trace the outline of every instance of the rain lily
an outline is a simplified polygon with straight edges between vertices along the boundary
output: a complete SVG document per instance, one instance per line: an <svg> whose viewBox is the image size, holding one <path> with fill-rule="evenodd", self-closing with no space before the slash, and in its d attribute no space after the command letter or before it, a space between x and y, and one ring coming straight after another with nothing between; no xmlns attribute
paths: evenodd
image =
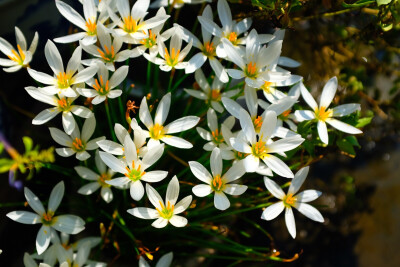
<svg viewBox="0 0 400 267"><path fill-rule="evenodd" d="M66 263L65 267L71 266L74 267L95 266L98 267L105 267L108 265L105 263L101 262L97 262L91 261L88 259L92 248L92 243L89 241L84 241L86 242L82 242L76 253L73 253L73 250L71 248L67 249L61 244L57 244L56 247L56 251L57 257L59 262ZM59 267L63 267L62 263Z"/></svg>
<svg viewBox="0 0 400 267"><path fill-rule="evenodd" d="M189 165L192 172L198 179L206 183L206 184L197 185L192 188L194 194L199 197L203 197L208 195L214 191L214 206L220 210L225 210L229 208L230 202L225 193L231 195L241 195L247 190L247 186L236 184L229 184L238 179L245 174L245 167L240 163L236 163L222 176L223 163L220 148L214 148L211 154L210 162L212 175L209 172L203 165L195 161L190 161Z"/></svg>
<svg viewBox="0 0 400 267"><path fill-rule="evenodd" d="M217 116L214 110L210 108L207 112L207 122L210 132L200 127L196 127L197 131L202 138L209 142L204 145L203 149L207 151L212 151L215 147L219 147L223 150L229 149L228 148L224 141L228 137L224 134L223 127L229 130L231 130L235 123L234 117L230 116L222 123L221 127L218 126L218 121Z"/></svg>
<svg viewBox="0 0 400 267"><path fill-rule="evenodd" d="M188 45L183 49L181 51L182 43L182 31L179 27L174 27L175 31L170 40L170 44L169 51L166 47L162 38L157 39L158 44L158 48L159 54L162 58L152 57L148 54L142 54L146 59L152 62L157 65L160 65L160 69L167 72L173 69L183 69L187 67L188 62L183 62L186 56L189 52L192 46L192 41L190 41Z"/></svg>
<svg viewBox="0 0 400 267"><path fill-rule="evenodd" d="M218 77L215 77L211 86L211 88L202 70L198 69L195 73L195 79L202 91L191 89L184 89L187 93L196 98L203 100L215 110L221 113L225 110L221 104L221 100L223 97L230 98L238 94L241 89L237 89L221 92L226 84L222 83Z"/></svg>
<svg viewBox="0 0 400 267"><path fill-rule="evenodd" d="M95 157L95 162L98 172L97 173L90 169L86 167L80 166L76 166L75 169L79 176L86 180L93 181L81 187L77 192L84 195L89 195L93 193L98 189L101 188L101 196L107 203L111 202L113 198L113 194L110 188L110 184L105 183L110 180L115 173L110 169L107 170L106 166L101 159L98 150Z"/></svg>
<svg viewBox="0 0 400 267"><path fill-rule="evenodd" d="M52 41L48 40L45 47L45 55L48 63L54 73L54 76L28 68L28 72L33 79L48 86L38 89L42 92L49 95L57 94L61 97L65 96L68 97L76 97L79 95L70 87L73 85L85 82L94 76L97 71L97 66L92 66L76 73L81 62L82 49L80 46L76 48L71 58L68 63L66 70L64 70L62 58L57 48Z"/></svg>
<svg viewBox="0 0 400 267"><path fill-rule="evenodd" d="M216 48L220 41L218 37L211 38L212 34L209 32L202 25L202 33L203 43L196 36L186 29L182 27L181 28L183 32L183 39L187 42L193 42L193 46L201 50L202 51L196 54L189 60L188 64L185 69L185 73L191 73L201 68L207 59L208 59L211 66L216 76L221 82L226 83L229 81L229 77L221 63L220 63L216 57ZM212 20L213 16L211 8L208 4L202 13L202 17L207 19Z"/></svg>
<svg viewBox="0 0 400 267"><path fill-rule="evenodd" d="M81 161L88 159L91 155L86 151L91 150L98 149L97 141L105 139L104 136L93 139L89 141L94 132L96 125L96 120L94 116L92 116L86 119L82 129L82 134L79 130L79 127L75 127L70 136L58 129L53 127L49 128L51 135L55 142L66 147L62 148L57 148L56 151L57 154L63 157L68 157L76 154L76 158Z"/></svg>
<svg viewBox="0 0 400 267"><path fill-rule="evenodd" d="M125 159L119 159L112 155L105 152L100 152L100 156L104 163L115 172L123 174L125 176L106 181L107 184L119 187L123 187L130 186L130 195L134 200L139 201L144 196L144 187L141 181L148 182L158 182L162 180L167 176L168 172L164 171L152 171L146 172L145 170L153 165L162 156L164 149L164 144L160 144L153 147L149 148L147 152L142 159L139 159L137 153L137 148L128 134L123 143L124 145Z"/></svg>
<svg viewBox="0 0 400 267"><path fill-rule="evenodd" d="M83 8L84 18L76 11L69 5L60 0L56 0L56 6L60 13L67 19L72 23L83 30L85 32L80 32L69 35L63 37L55 38L54 41L60 43L69 43L81 40L84 45L90 45L96 43L97 39L97 27L98 23L97 8L93 0L83 0ZM100 14L99 20L104 20L108 17L105 17L106 13Z"/></svg>
<svg viewBox="0 0 400 267"><path fill-rule="evenodd" d="M231 138L230 141L236 150L242 153L248 154L243 161L245 167L247 172L255 172L259 167L261 160L278 175L289 178L293 178L293 174L289 167L281 159L271 154L274 153L282 154L284 152L289 151L299 146L304 140L304 139L297 135L291 137L283 138L277 141L273 141L271 137L276 128L277 118L275 111L267 111L258 133L257 134L249 114L244 109L240 109L240 124L242 128L243 135L235 138Z"/></svg>
<svg viewBox="0 0 400 267"><path fill-rule="evenodd" d="M118 28L113 30L117 35L122 38L124 42L129 43L137 43L137 41L147 37L143 32L144 31L151 29L165 22L170 16L165 14L160 14L153 17L145 21L144 18L148 13L147 11L149 6L150 0L137 0L130 10L129 4L129 0L116 0L116 5L119 12L121 18L116 15L111 9L107 10L111 18L116 24Z"/></svg>
<svg viewBox="0 0 400 267"><path fill-rule="evenodd" d="M128 49L120 51L123 43L121 39L117 35L112 41L109 31L102 23L98 23L97 29L97 33L100 45L100 47L93 44L91 45L85 45L81 42L82 49L96 58L85 59L80 62L84 65L89 66L95 65L96 62L102 62L106 65L107 69L111 71L115 71L115 62L123 62L132 56L132 51Z"/></svg>
<svg viewBox="0 0 400 267"><path fill-rule="evenodd" d="M168 267L171 265L173 258L173 252L169 252L161 257L157 262L155 266L156 267ZM150 267L150 266L147 262L143 256L142 255L139 259L139 267Z"/></svg>
<svg viewBox="0 0 400 267"><path fill-rule="evenodd" d="M45 251L49 245L52 231L56 230L62 232L70 234L76 234L80 232L85 228L84 226L85 222L79 217L74 215L66 215L54 216L56 211L60 204L64 194L64 182L60 181L53 189L50 195L47 212L44 208L38 197L30 190L26 186L24 190L25 197L29 205L36 213L24 211L14 211L7 214L6 216L15 221L26 224L36 224L41 223L42 225L37 235L36 242L36 248L39 255Z"/></svg>
<svg viewBox="0 0 400 267"><path fill-rule="evenodd" d="M344 104L331 109L328 108L334 98L338 84L337 78L333 77L325 85L321 96L319 106L303 84L300 85L301 95L306 102L314 111L306 110L299 110L295 111L295 115L298 121L311 120L315 119L318 121L317 126L318 133L320 138L323 143L328 144L329 140L326 123L343 132L353 134L360 134L363 132L355 127L333 118L334 117L340 117L348 115L360 109L360 104Z"/></svg>
<svg viewBox="0 0 400 267"><path fill-rule="evenodd" d="M299 170L295 175L286 195L280 186L270 179L264 176L264 180L266 187L273 196L281 200L281 201L273 204L263 211L261 218L269 221L275 218L285 209L285 220L287 228L291 236L294 238L296 237L296 227L292 207L296 208L300 212L307 217L318 222L324 222L324 219L319 211L315 208L307 203L317 199L321 194L321 192L314 190L306 190L296 195L301 186L306 178L309 171L309 167L306 167Z"/></svg>
<svg viewBox="0 0 400 267"><path fill-rule="evenodd" d="M32 57L36 50L38 42L39 37L37 31L28 50L27 43L25 37L22 32L18 27L15 27L16 38L17 44L17 49L14 48L8 41L1 37L0 38L0 51L6 55L10 59L0 59L0 66L7 67L2 69L6 72L15 72L19 70L24 67L29 67L29 64L32 59Z"/></svg>
<svg viewBox="0 0 400 267"><path fill-rule="evenodd" d="M153 8L166 7L170 5L174 8L177 9L181 8L185 5L183 4L199 4L205 2L211 2L211 0L155 0L150 6L150 8Z"/></svg>
<svg viewBox="0 0 400 267"><path fill-rule="evenodd" d="M97 63L98 69L98 78L92 79L86 82L88 84L95 89L77 88L77 90L81 95L94 99L90 102L94 105L100 104L108 98L117 98L122 94L122 90L114 88L121 84L125 79L128 74L129 66L122 66L114 72L110 79L109 76L109 71L103 63L99 62Z"/></svg>
<svg viewBox="0 0 400 267"><path fill-rule="evenodd" d="M157 191L153 187L148 184L146 186L146 192L149 199L152 204L156 209L141 207L130 209L126 211L136 217L143 219L157 219L152 224L153 227L158 228L163 228L169 223L176 227L183 227L187 225L187 219L177 214L184 212L189 206L192 201L192 196L190 195L184 198L176 204L179 194L179 182L176 176L174 176L169 183L167 189L165 203Z"/></svg>
<svg viewBox="0 0 400 267"><path fill-rule="evenodd" d="M53 108L46 109L41 112L33 119L32 124L37 125L41 125L49 121L57 115L57 114L62 113L62 122L64 130L67 134L71 134L73 130L77 127L76 122L72 114L76 115L83 118L88 118L94 115L91 110L83 106L73 105L73 102L76 98L63 97L51 96L43 93L38 89L34 87L26 87L25 89L28 93L31 96L35 99L44 103L54 106Z"/></svg>
<svg viewBox="0 0 400 267"><path fill-rule="evenodd" d="M175 147L187 149L194 147L191 143L179 137L173 136L169 134L172 134L182 132L192 128L197 124L200 118L195 116L187 116L176 120L172 122L165 126L163 126L168 115L170 109L171 99L171 93L168 93L163 97L159 103L155 115L154 122L152 118L147 104L146 97L143 98L140 106L139 113L140 120L142 121L147 128L150 139L148 142L148 147L150 148L155 144L159 144L160 140L169 145Z"/></svg>

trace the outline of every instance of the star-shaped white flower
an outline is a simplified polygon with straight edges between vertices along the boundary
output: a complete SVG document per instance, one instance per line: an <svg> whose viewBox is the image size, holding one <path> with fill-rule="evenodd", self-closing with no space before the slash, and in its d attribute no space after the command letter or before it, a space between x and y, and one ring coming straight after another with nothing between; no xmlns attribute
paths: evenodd
<svg viewBox="0 0 400 267"><path fill-rule="evenodd" d="M62 232L70 234L76 234L80 232L84 229L85 222L80 217L73 215L64 215L54 216L56 211L60 204L64 194L64 182L60 181L53 189L50 195L47 211L46 211L38 197L30 190L25 186L24 191L25 197L29 205L36 213L24 211L14 211L7 214L6 216L15 221L25 224L36 224L41 223L42 225L37 235L36 242L36 248L39 255L43 253L48 247L50 243L51 235L52 231L56 230Z"/></svg>
<svg viewBox="0 0 400 267"><path fill-rule="evenodd" d="M222 175L223 163L220 149L215 147L211 154L210 162L212 175L209 172L203 165L195 161L190 161L189 165L192 172L198 179L206 183L206 184L197 185L192 188L194 194L199 197L203 197L208 195L214 191L214 206L220 210L225 210L229 208L230 202L225 193L231 195L237 196L243 194L247 189L247 185L231 184L231 182L235 181L245 174L245 169L241 162L232 165L232 166L226 173Z"/></svg>
<svg viewBox="0 0 400 267"><path fill-rule="evenodd" d="M191 143L179 137L173 136L171 134L182 132L192 128L197 124L200 118L196 116L187 116L176 120L172 122L165 126L163 126L169 113L171 101L171 93L168 93L163 97L159 103L155 115L154 122L149 111L146 99L146 97L143 98L140 106L139 113L140 120L142 121L147 128L150 139L148 142L148 147L151 147L155 144L159 144L160 140L169 145L175 147L187 149L194 147Z"/></svg>
<svg viewBox="0 0 400 267"><path fill-rule="evenodd" d="M307 217L318 222L324 222L324 219L320 212L315 208L307 203L317 199L321 194L321 192L314 190L306 190L300 193L296 194L306 178L309 171L309 167L304 167L298 171L292 181L287 193L286 195L280 186L270 179L264 176L264 181L267 188L271 194L282 201L273 204L263 211L261 218L269 221L275 218L285 209L285 220L287 228L291 236L294 238L296 237L296 227L292 207L296 208L300 212Z"/></svg>
<svg viewBox="0 0 400 267"><path fill-rule="evenodd" d="M143 157L142 159L139 159L137 153L137 148L129 135L125 136L124 145L125 159L119 159L112 155L105 152L100 152L100 156L104 163L114 171L122 174L125 176L106 181L107 184L119 187L123 187L130 186L130 195L134 200L139 201L144 196L144 187L141 181L148 182L158 182L162 180L167 176L168 172L155 170L147 172L145 170L153 165L157 161L159 160L163 153L164 149L164 144L156 145L148 149L147 153Z"/></svg>
<svg viewBox="0 0 400 267"><path fill-rule="evenodd" d="M167 189L166 195L165 202L164 201L156 190L148 184L146 186L146 192L149 199L152 204L156 209L141 207L130 209L126 211L136 217L143 219L157 219L152 224L153 227L158 228L163 228L169 223L176 227L183 227L187 225L187 219L177 214L184 212L189 206L192 201L192 196L190 195L184 198L176 204L179 194L179 182L176 176L174 176L169 183Z"/></svg>
<svg viewBox="0 0 400 267"><path fill-rule="evenodd" d="M0 51L6 55L10 59L0 59L0 66L7 67L2 69L6 72L15 72L19 70L24 67L27 67L32 59L32 57L36 50L38 42L39 37L37 31L28 50L27 43L25 37L22 32L18 27L15 27L15 31L17 44L17 49L14 48L8 41L1 37L0 38Z"/></svg>
<svg viewBox="0 0 400 267"><path fill-rule="evenodd" d="M156 267L168 267L171 265L173 258L173 252L169 252L161 257L157 262L155 266ZM139 267L150 267L150 266L145 259L144 256L140 256L139 261Z"/></svg>
<svg viewBox="0 0 400 267"><path fill-rule="evenodd" d="M49 127L50 133L55 142L66 147L62 148L57 148L56 151L57 154L63 157L68 157L76 154L76 158L81 161L88 159L91 155L86 151L91 150L98 149L97 141L105 139L105 136L100 137L90 140L94 132L96 125L96 120L94 116L92 116L86 119L82 129L82 134L79 130L79 127L75 127L70 136L57 128Z"/></svg>
<svg viewBox="0 0 400 267"><path fill-rule="evenodd" d="M66 70L64 70L63 62L60 54L57 48L52 41L48 40L45 47L45 53L46 59L54 74L54 76L28 68L28 72L33 79L48 86L38 89L42 92L49 95L57 94L61 97L65 96L70 97L76 97L79 95L71 88L72 85L85 82L94 76L97 71L97 66L91 66L76 73L81 63L82 49L80 46L76 48L68 63Z"/></svg>
<svg viewBox="0 0 400 267"><path fill-rule="evenodd" d="M360 109L360 104L344 104L331 109L328 108L334 98L338 84L337 78L333 77L325 85L321 96L319 106L317 104L315 100L302 83L299 85L301 86L300 90L303 98L306 102L314 111L306 110L299 110L295 111L295 115L298 121L311 120L315 119L318 121L317 126L318 133L320 138L323 143L328 144L329 140L326 123L343 132L353 134L360 134L363 132L355 127L333 118L334 117L340 117L348 115Z"/></svg>

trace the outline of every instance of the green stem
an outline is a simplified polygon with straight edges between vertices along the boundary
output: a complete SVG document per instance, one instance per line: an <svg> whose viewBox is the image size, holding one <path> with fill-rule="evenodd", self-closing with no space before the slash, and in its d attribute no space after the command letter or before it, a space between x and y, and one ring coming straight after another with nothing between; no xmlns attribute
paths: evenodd
<svg viewBox="0 0 400 267"><path fill-rule="evenodd" d="M152 67L152 63L149 61L148 60L147 69L146 85L145 92L145 97L150 91L150 79Z"/></svg>
<svg viewBox="0 0 400 267"><path fill-rule="evenodd" d="M160 71L159 67L156 67L155 74L153 82L152 93L152 97L153 95L154 99L157 99L158 95L158 85L159 71Z"/></svg>
<svg viewBox="0 0 400 267"><path fill-rule="evenodd" d="M171 92L172 90L171 91L172 87L171 89L173 79L175 74L175 69L172 69L171 72L169 81L168 88L167 92Z"/></svg>
<svg viewBox="0 0 400 267"><path fill-rule="evenodd" d="M109 107L108 101L106 99L105 104L105 106L108 122L111 134L114 141L117 141L115 134L113 130L113 126L111 117Z"/></svg>
<svg viewBox="0 0 400 267"><path fill-rule="evenodd" d="M125 116L124 109L121 96L119 97L118 98L119 110L120 110L122 121L125 121Z"/></svg>

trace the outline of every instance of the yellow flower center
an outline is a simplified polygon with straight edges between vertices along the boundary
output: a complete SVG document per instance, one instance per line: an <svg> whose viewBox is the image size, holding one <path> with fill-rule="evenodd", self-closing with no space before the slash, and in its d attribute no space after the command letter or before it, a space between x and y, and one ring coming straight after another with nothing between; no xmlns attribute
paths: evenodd
<svg viewBox="0 0 400 267"><path fill-rule="evenodd" d="M233 44L236 45L237 43L237 34L236 32L232 32L227 35L227 39Z"/></svg>
<svg viewBox="0 0 400 267"><path fill-rule="evenodd" d="M223 190L224 188L225 183L222 180L220 175L216 175L213 179L212 183L211 184L212 189L217 192L219 192Z"/></svg>
<svg viewBox="0 0 400 267"><path fill-rule="evenodd" d="M163 137L164 133L163 126L158 124L156 124L150 129L149 133L151 138L157 140L161 139Z"/></svg>
<svg viewBox="0 0 400 267"><path fill-rule="evenodd" d="M261 87L262 91L263 90L268 94L272 94L274 92L274 88L272 87L273 83L272 82L268 82L266 81Z"/></svg>
<svg viewBox="0 0 400 267"><path fill-rule="evenodd" d="M333 113L334 112L330 109L326 110L326 108L324 107L320 107L320 109L317 108L315 111L316 118L319 120L324 121L329 118L332 117Z"/></svg>
<svg viewBox="0 0 400 267"><path fill-rule="evenodd" d="M133 181L137 181L141 179L141 177L146 173L143 171L141 171L141 166L140 164L136 170L135 165L135 163L136 162L132 161L132 169L130 169L127 167L126 166L127 173L123 174L131 180Z"/></svg>
<svg viewBox="0 0 400 267"><path fill-rule="evenodd" d="M112 63L115 59L115 50L113 45L112 44L110 50L105 44L104 46L104 51L98 48L97 50L104 61Z"/></svg>
<svg viewBox="0 0 400 267"><path fill-rule="evenodd" d="M224 140L224 139L222 135L222 131L221 133L217 128L216 130L211 132L215 143L219 144L225 141Z"/></svg>
<svg viewBox="0 0 400 267"><path fill-rule="evenodd" d="M128 16L128 17L123 18L124 26L123 25L123 30L128 33L132 33L137 32L137 31L139 27L137 24L137 21L132 18L132 16Z"/></svg>
<svg viewBox="0 0 400 267"><path fill-rule="evenodd" d="M57 101L58 107L60 111L69 111L70 109L70 104L67 100L66 98L62 98L58 100Z"/></svg>
<svg viewBox="0 0 400 267"><path fill-rule="evenodd" d="M79 152L84 151L85 147L85 145L82 141L81 139L76 137L73 141L72 143L73 149L77 152Z"/></svg>
<svg viewBox="0 0 400 267"><path fill-rule="evenodd" d="M70 87L72 75L64 72L60 72L57 76L57 82L58 88L62 89L66 89L66 88Z"/></svg>
<svg viewBox="0 0 400 267"><path fill-rule="evenodd" d="M268 150L266 144L267 143L259 139L259 141L252 145L252 151L253 155L257 157L262 159L268 155ZM262 139L261 137L260 139Z"/></svg>
<svg viewBox="0 0 400 267"><path fill-rule="evenodd" d="M42 217L42 223L45 225L52 225L54 223L53 220L54 212L48 211L48 212L43 214Z"/></svg>
<svg viewBox="0 0 400 267"><path fill-rule="evenodd" d="M101 174L98 180L98 183L103 187L109 187L112 185L110 185L105 182L111 180L111 177L106 173L102 173L104 174Z"/></svg>
<svg viewBox="0 0 400 267"><path fill-rule="evenodd" d="M292 195L294 194L290 194L286 195L283 199L283 202L286 207L290 207L294 205L297 199L297 198Z"/></svg>
<svg viewBox="0 0 400 267"><path fill-rule="evenodd" d="M165 56L166 64L172 67L174 67L179 61L178 62L180 51L181 50L177 50L175 53L175 48L173 48L171 49L171 53L168 52L167 48L165 48Z"/></svg>
<svg viewBox="0 0 400 267"><path fill-rule="evenodd" d="M94 17L92 22L92 20L90 17L87 22L86 20L85 26L86 24L87 30L87 34L90 36L95 36L97 33L97 25Z"/></svg>
<svg viewBox="0 0 400 267"><path fill-rule="evenodd" d="M109 80L108 80L104 83L102 76L101 75L99 76L100 84L98 80L99 79L95 79L95 85L94 83L93 87L100 95L105 95L109 93L110 89L109 84Z"/></svg>
<svg viewBox="0 0 400 267"><path fill-rule="evenodd" d="M151 48L152 47L156 44L156 36L150 29L149 31L148 38L143 39L139 42L142 44L147 48Z"/></svg>
<svg viewBox="0 0 400 267"><path fill-rule="evenodd" d="M257 70L256 63L251 62L249 63L248 63L246 68L244 72L245 72L246 77L252 78L256 78L257 76Z"/></svg>
<svg viewBox="0 0 400 267"><path fill-rule="evenodd" d="M13 55L14 56L7 55L12 61L16 62L22 66L25 59L25 55L19 44L17 45L18 51L12 50L11 51Z"/></svg>
<svg viewBox="0 0 400 267"><path fill-rule="evenodd" d="M211 42L206 42L204 45L203 53L208 57L214 57L216 54L216 49L213 43Z"/></svg>
<svg viewBox="0 0 400 267"><path fill-rule="evenodd" d="M171 219L174 214L173 213L174 209L174 205L171 205L169 201L167 203L167 207L166 205L165 207L161 201L159 201L161 208L161 210L157 208L156 209L162 218L167 219L167 220Z"/></svg>
<svg viewBox="0 0 400 267"><path fill-rule="evenodd" d="M259 133L260 130L263 122L262 119L262 118L263 117L260 116L256 117L253 121L253 122L256 133Z"/></svg>
<svg viewBox="0 0 400 267"><path fill-rule="evenodd" d="M222 100L221 99L221 95L220 90L216 89L212 89L211 92L211 100L218 101Z"/></svg>

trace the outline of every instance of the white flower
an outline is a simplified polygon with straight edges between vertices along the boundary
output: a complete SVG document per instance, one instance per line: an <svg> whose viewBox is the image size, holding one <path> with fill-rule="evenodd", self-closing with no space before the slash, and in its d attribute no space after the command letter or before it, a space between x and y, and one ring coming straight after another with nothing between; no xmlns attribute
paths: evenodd
<svg viewBox="0 0 400 267"><path fill-rule="evenodd" d="M260 88L266 81L273 82L277 82L287 80L290 76L290 72L284 71L279 71L275 69L279 57L281 52L282 44L282 40L270 43L267 47L261 45L261 40L254 28L247 37L246 40L246 46L245 53L241 50L236 49L228 39L224 38L222 40L228 59L237 65L242 70L236 69L227 69L228 74L235 79L245 78L246 84L254 88Z"/></svg>
<svg viewBox="0 0 400 267"><path fill-rule="evenodd" d="M226 84L221 82L217 77L215 77L211 86L211 88L202 70L198 69L195 73L195 80L202 90L202 91L190 89L184 89L187 93L196 98L200 99L205 100L206 104L211 105L212 108L218 112L222 113L225 110L221 104L221 100L223 97L230 98L238 94L241 89L237 89L221 92Z"/></svg>
<svg viewBox="0 0 400 267"><path fill-rule="evenodd" d="M150 6L150 8L153 8L166 7L170 5L171 5L176 9L182 8L184 5L185 4L198 4L206 2L211 2L211 0L155 0Z"/></svg>
<svg viewBox="0 0 400 267"><path fill-rule="evenodd" d="M17 50L6 40L0 37L0 51L6 55L10 59L0 59L0 66L7 67L2 69L6 72L15 72L19 70L23 67L29 67L29 64L32 59L32 57L36 50L38 42L39 37L37 31L28 50L27 43L25 37L19 28L15 27L16 38L17 44Z"/></svg>
<svg viewBox="0 0 400 267"><path fill-rule="evenodd" d="M110 140L102 140L97 142L97 143L101 149L110 154L121 156L125 155L124 154L124 141L126 136L130 136L129 132L120 124L116 123L114 127L114 131L117 138L120 143L115 142ZM146 141L146 134L137 124L136 119L132 119L131 126L134 131L134 137L133 141L137 150L138 157L143 158L147 151L148 150L146 146L144 146Z"/></svg>
<svg viewBox="0 0 400 267"><path fill-rule="evenodd" d="M33 87L26 87L25 89L28 93L31 96L35 99L44 103L54 106L53 108L46 109L41 112L33 119L32 124L37 125L41 125L49 121L57 115L57 114L62 113L62 122L64 130L67 134L71 134L73 130L77 127L75 120L72 114L76 115L83 118L88 118L94 115L91 110L83 106L73 105L73 101L77 98L75 97L73 98L52 96L45 94L41 93L37 88Z"/></svg>
<svg viewBox="0 0 400 267"><path fill-rule="evenodd" d="M163 97L159 103L155 115L154 122L149 111L146 99L146 97L143 98L140 106L139 113L140 120L142 121L147 128L149 132L150 139L148 143L149 148L155 144L159 144L160 140L169 145L175 147L187 149L194 147L191 143L179 137L173 136L169 134L172 134L182 132L192 128L197 124L200 118L195 116L187 116L176 120L172 122L165 126L163 126L169 113L171 100L171 93L168 93Z"/></svg>
<svg viewBox="0 0 400 267"><path fill-rule="evenodd" d="M197 185L192 188L194 194L199 197L203 197L208 195L214 191L214 206L220 210L225 210L229 208L230 202L225 193L231 195L237 196L243 194L247 190L247 186L236 184L229 184L238 179L245 174L245 167L240 163L236 163L222 176L223 163L220 149L215 147L211 154L210 160L212 176L203 165L195 161L190 161L189 165L192 172L198 179L206 183L206 184Z"/></svg>
<svg viewBox="0 0 400 267"><path fill-rule="evenodd" d="M112 20L116 23L119 28L114 30L115 33L122 38L124 42L129 43L137 43L137 41L147 37L143 32L144 31L151 29L165 22L170 16L165 14L160 14L153 17L145 21L144 18L148 13L147 11L149 6L150 0L137 0L130 10L129 4L129 0L116 0L116 4L121 18L117 16L110 8L108 12Z"/></svg>
<svg viewBox="0 0 400 267"><path fill-rule="evenodd" d="M111 202L113 198L113 194L110 188L110 184L105 183L110 180L115 173L110 169L107 170L106 166L101 159L97 150L95 158L95 162L98 172L97 173L90 169L86 167L80 166L76 166L75 169L79 176L83 178L92 182L85 185L81 187L77 192L84 195L89 195L93 193L101 187L101 196L107 203Z"/></svg>
<svg viewBox="0 0 400 267"><path fill-rule="evenodd" d="M76 234L80 232L85 228L84 226L85 222L79 217L74 215L66 215L54 216L56 210L60 204L64 194L64 182L60 181L53 189L50 195L47 212L44 208L38 197L30 190L26 186L24 189L25 198L30 206L36 213L24 211L14 211L7 214L7 217L15 221L25 224L36 224L41 223L42 225L38 233L36 240L36 248L39 255L43 253L48 247L50 242L51 232L55 230L70 234Z"/></svg>
<svg viewBox="0 0 400 267"><path fill-rule="evenodd" d="M217 116L214 110L210 108L207 112L207 123L209 128L211 132L208 131L200 127L196 127L197 131L202 138L209 142L204 145L203 149L207 151L212 151L215 147L219 147L223 150L230 149L225 143L227 136L225 133L225 129L231 130L235 123L235 119L231 116L226 119L221 125L221 127L218 126L218 121Z"/></svg>
<svg viewBox="0 0 400 267"><path fill-rule="evenodd" d="M71 266L76 267L91 266L102 267L106 267L107 263L90 261L89 258L90 252L93 246L92 241L82 241L77 251L77 253L73 253L72 248L67 249L61 244L56 244L56 252L58 261L63 263L67 263L66 267ZM61 264L60 267L64 267Z"/></svg>
<svg viewBox="0 0 400 267"><path fill-rule="evenodd" d="M282 201L273 204L263 211L261 218L269 221L275 218L285 209L285 220L287 228L291 236L294 238L296 237L296 227L292 207L296 208L300 212L307 217L318 222L324 222L324 219L319 211L315 208L307 203L317 199L321 194L321 192L314 190L306 190L296 195L301 186L306 178L309 171L309 167L306 167L299 170L292 181L287 194L284 193L280 186L270 179L264 176L264 181L267 188L271 194Z"/></svg>
<svg viewBox="0 0 400 267"><path fill-rule="evenodd" d="M229 77L225 70L225 69L216 57L216 48L220 41L218 37L211 38L212 34L209 32L202 26L202 32L203 44L196 36L186 29L180 26L183 32L183 39L187 42L193 42L193 46L201 50L202 51L196 54L189 60L188 64L185 69L185 73L191 73L201 68L207 59L209 59L209 62L216 76L221 82L226 83L229 81ZM212 20L213 16L211 8L208 4L202 13L202 17Z"/></svg>
<svg viewBox="0 0 400 267"><path fill-rule="evenodd" d="M317 126L318 133L320 138L323 143L328 144L329 140L326 123L343 132L353 134L361 134L362 131L353 126L350 125L333 118L334 117L340 117L348 115L360 109L360 104L344 104L331 109L328 109L336 93L338 83L336 77L332 77L325 85L321 96L319 106L317 104L312 96L308 91L303 84L300 85L301 95L306 102L314 111L306 110L296 110L295 115L298 121L311 120L315 119L318 121Z"/></svg>
<svg viewBox="0 0 400 267"><path fill-rule="evenodd" d="M181 51L182 43L182 31L179 27L174 27L175 31L170 39L170 43L169 52L165 45L163 38L157 38L158 45L158 49L159 55L163 58L152 57L148 54L143 54L144 57L151 62L157 65L160 65L160 69L167 72L173 69L182 69L186 68L188 62L183 62L183 61L189 52L192 46L192 41L190 41L188 45L183 49Z"/></svg>
<svg viewBox="0 0 400 267"><path fill-rule="evenodd" d="M94 132L96 125L96 120L94 116L92 116L86 119L82 129L82 134L79 130L79 127L75 127L70 136L57 128L49 127L50 133L55 142L66 147L62 148L57 148L56 151L57 154L63 157L68 157L74 155L76 152L76 158L81 161L88 159L91 155L86 150L93 150L98 148L97 141L105 139L105 136L100 137L90 140L90 139Z"/></svg>
<svg viewBox="0 0 400 267"><path fill-rule="evenodd" d="M98 23L97 8L93 0L83 0L83 8L85 20L77 11L75 11L72 7L65 3L59 0L56 0L56 6L60 13L68 20L83 30L85 32L80 32L69 35L63 37L55 38L54 41L60 43L69 43L81 40L84 45L90 45L96 43L97 39L97 27ZM105 21L104 14L100 15Z"/></svg>
<svg viewBox="0 0 400 267"><path fill-rule="evenodd" d="M145 172L145 170L153 165L162 156L164 149L164 144L156 145L148 149L147 153L143 157L143 159L139 159L137 153L137 148L128 134L123 142L125 155L125 159L119 159L112 155L105 152L100 152L100 156L104 163L114 171L125 175L122 177L116 178L105 182L111 185L119 187L124 187L130 185L130 195L134 200L139 201L144 196L144 189L142 181L149 182L158 182L162 180L167 176L168 172L155 170L156 171Z"/></svg>
<svg viewBox="0 0 400 267"><path fill-rule="evenodd" d="M133 208L126 211L136 217L143 219L157 219L152 224L153 227L158 228L162 228L166 226L170 222L173 226L178 227L183 227L187 225L187 219L181 216L177 215L185 211L189 206L192 201L192 196L190 195L182 199L180 202L176 203L179 195L179 182L176 176L174 176L169 183L167 189L165 203L157 191L147 183L146 188L146 192L149 199L152 204L156 209L146 208L145 207Z"/></svg>
<svg viewBox="0 0 400 267"><path fill-rule="evenodd" d="M247 172L252 172L256 171L260 164L260 159L270 168L276 173L281 176L289 178L293 178L293 174L289 167L281 160L277 157L271 154L272 153L284 154L283 152L289 151L299 146L304 140L304 139L297 135L291 137L283 138L277 141L273 141L271 137L276 128L277 118L275 111L267 111L266 113L258 135L256 132L252 121L249 114L242 108L240 111L240 123L243 131L243 135L230 139L231 144L237 151L248 154L243 162Z"/></svg>
<svg viewBox="0 0 400 267"><path fill-rule="evenodd" d="M157 262L155 266L156 267L168 267L171 265L173 258L173 252L169 252L161 257ZM143 256L142 255L139 259L139 267L150 267L150 266L147 262Z"/></svg>
<svg viewBox="0 0 400 267"><path fill-rule="evenodd" d="M54 77L45 73L36 71L28 67L28 72L33 79L48 86L38 89L42 92L49 95L59 94L60 97L66 96L69 97L76 97L79 95L70 86L84 82L94 76L97 71L97 66L92 66L76 73L81 62L82 48L78 46L75 50L68 63L66 70L64 70L63 62L60 53L54 43L48 40L45 47L45 53L46 59L51 68L54 73Z"/></svg>
<svg viewBox="0 0 400 267"><path fill-rule="evenodd" d="M109 79L109 72L105 65L101 62L97 62L98 70L98 79L92 79L86 82L88 84L95 89L79 88L78 86L77 90L80 94L86 97L95 98L90 102L95 105L100 104L108 98L116 98L122 95L122 90L114 88L121 84L125 79L128 74L129 66L122 66L116 70Z"/></svg>
<svg viewBox="0 0 400 267"><path fill-rule="evenodd" d="M95 57L90 59L85 59L81 61L82 65L91 66L100 61L106 64L107 69L111 71L115 71L115 62L123 62L132 56L132 51L128 49L120 51L123 43L121 38L118 36L114 36L113 40L112 40L107 28L101 23L98 23L97 29L97 33L100 45L100 47L93 44L91 45L84 45L81 41L80 43L82 47L86 52Z"/></svg>

